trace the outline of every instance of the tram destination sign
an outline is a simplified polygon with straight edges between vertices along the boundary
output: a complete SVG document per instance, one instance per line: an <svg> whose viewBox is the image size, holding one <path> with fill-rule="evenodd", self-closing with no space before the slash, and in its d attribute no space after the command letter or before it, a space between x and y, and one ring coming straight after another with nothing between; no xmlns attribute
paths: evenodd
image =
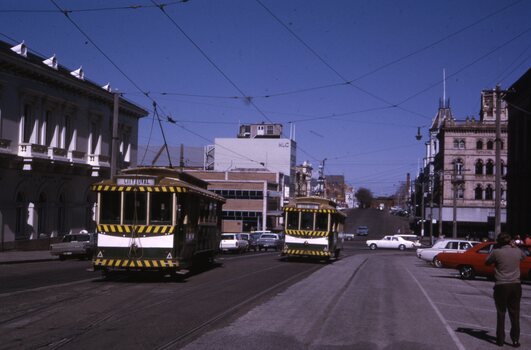
<svg viewBox="0 0 531 350"><path fill-rule="evenodd" d="M117 178L116 183L120 186L154 186L155 184L155 179L153 178L134 177L132 178Z"/></svg>

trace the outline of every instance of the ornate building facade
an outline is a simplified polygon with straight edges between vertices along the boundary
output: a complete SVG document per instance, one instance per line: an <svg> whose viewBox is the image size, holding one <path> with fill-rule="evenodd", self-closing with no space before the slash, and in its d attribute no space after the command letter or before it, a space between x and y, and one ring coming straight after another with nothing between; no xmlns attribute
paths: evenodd
<svg viewBox="0 0 531 350"><path fill-rule="evenodd" d="M495 190L496 164L496 93L492 90L484 90L481 94L481 106L479 120L469 116L464 120L456 120L452 115L448 101L443 101L430 129L430 139L426 143L426 155L423 171L417 182L424 185L424 191L417 189L417 191L424 192L424 217L429 226L429 233L438 235L482 238L487 237L493 238L494 231L495 203L496 196L501 195L501 224L506 223L506 184L505 177L507 166L507 126L508 116L506 104L500 100L501 150L501 189L499 195Z"/></svg>
<svg viewBox="0 0 531 350"><path fill-rule="evenodd" d="M115 96L107 86L103 88L85 79L82 69L71 71L58 64L56 57L45 59L29 52L24 43L13 47L5 42L0 42L0 180L2 190L0 194L0 235L1 249L21 247L25 241L60 236L70 232L93 228L93 207L95 200L89 190L89 185L110 176L111 164L113 119ZM136 164L138 129L138 120L148 114L145 110L119 97L118 130L116 166L122 168Z"/></svg>

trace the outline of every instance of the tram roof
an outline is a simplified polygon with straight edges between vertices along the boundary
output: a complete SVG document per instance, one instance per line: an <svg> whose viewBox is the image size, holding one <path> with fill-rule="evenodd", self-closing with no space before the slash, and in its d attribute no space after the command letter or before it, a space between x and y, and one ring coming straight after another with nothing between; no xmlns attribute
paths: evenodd
<svg viewBox="0 0 531 350"><path fill-rule="evenodd" d="M164 167L140 167L124 169L111 179L104 180L92 185L91 189L96 192L109 191L116 191L120 192L127 191L183 193L184 192L192 192L201 194L210 197L219 201L226 202L223 197L206 189L209 183L185 172L176 169Z"/></svg>
<svg viewBox="0 0 531 350"><path fill-rule="evenodd" d="M284 207L284 211L291 211L296 210L309 211L322 212L324 211L334 213L339 213L345 215L344 213L338 210L335 202L326 198L319 197L313 196L307 197L298 197L291 199L288 205Z"/></svg>

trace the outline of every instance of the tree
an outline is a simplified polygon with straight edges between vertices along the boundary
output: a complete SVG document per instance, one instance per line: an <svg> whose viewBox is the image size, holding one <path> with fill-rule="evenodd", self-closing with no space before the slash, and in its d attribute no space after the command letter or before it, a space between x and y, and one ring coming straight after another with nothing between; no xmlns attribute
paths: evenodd
<svg viewBox="0 0 531 350"><path fill-rule="evenodd" d="M356 193L355 192L355 196L358 201L361 208L369 208L371 205L373 199L373 195L371 191L370 190L366 188L360 187Z"/></svg>

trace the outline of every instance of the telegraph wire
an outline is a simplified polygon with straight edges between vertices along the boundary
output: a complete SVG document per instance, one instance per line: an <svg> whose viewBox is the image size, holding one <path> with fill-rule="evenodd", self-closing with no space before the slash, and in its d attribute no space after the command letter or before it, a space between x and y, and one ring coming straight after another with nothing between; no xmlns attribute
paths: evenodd
<svg viewBox="0 0 531 350"><path fill-rule="evenodd" d="M160 124L161 120L156 109L157 101L152 98L148 92L141 89L139 85L131 78L104 52L77 24L69 15L67 11L66 13L54 0L50 0L65 16L87 40L91 42L98 51L120 72L131 84L147 98L153 102L154 108L154 114L153 118L155 118L155 113ZM176 121L169 116L166 116L166 120L169 122L177 125L183 129L202 139L207 140L210 144L212 141L197 133L196 133L181 125L178 125ZM243 158L261 165L264 166L264 164L251 158L247 157L225 147L221 147ZM161 131L163 134L162 125L161 127Z"/></svg>
<svg viewBox="0 0 531 350"><path fill-rule="evenodd" d="M255 0L258 4L264 8L272 17L274 19L308 50L338 77L342 80L344 84L352 87L392 107L395 107L409 113L422 116L422 117L432 119L416 112L413 112L405 108L391 102L357 85L353 84L353 80L349 80L330 64L315 50L281 20L267 7L259 0Z"/></svg>
<svg viewBox="0 0 531 350"><path fill-rule="evenodd" d="M190 37L174 19L166 12L164 4L158 4L156 1L152 0L150 1L159 8L164 15L192 45L196 48L207 61L229 82L241 95L244 98L245 102L254 107L254 109L258 111L260 115L270 122L273 123L273 122L254 102L252 97L244 93L242 89L218 66L194 40Z"/></svg>
<svg viewBox="0 0 531 350"><path fill-rule="evenodd" d="M497 51L508 45L525 34L531 31L531 27L529 27L507 41L499 45L485 54L477 58L446 77L447 78L453 77L491 55ZM437 82L416 93L401 101L398 105L400 105L431 89L436 86L440 85L443 80L438 80Z"/></svg>
<svg viewBox="0 0 531 350"><path fill-rule="evenodd" d="M59 12L64 13L65 11L69 13L92 12L112 11L119 10L132 10L147 9L157 7L156 5L127 5L129 6L106 7L97 8L77 9L51 10L28 10L20 9L4 10L0 10L0 13L55 13ZM162 4L166 7L188 2L190 0L179 0L177 1L172 1Z"/></svg>

